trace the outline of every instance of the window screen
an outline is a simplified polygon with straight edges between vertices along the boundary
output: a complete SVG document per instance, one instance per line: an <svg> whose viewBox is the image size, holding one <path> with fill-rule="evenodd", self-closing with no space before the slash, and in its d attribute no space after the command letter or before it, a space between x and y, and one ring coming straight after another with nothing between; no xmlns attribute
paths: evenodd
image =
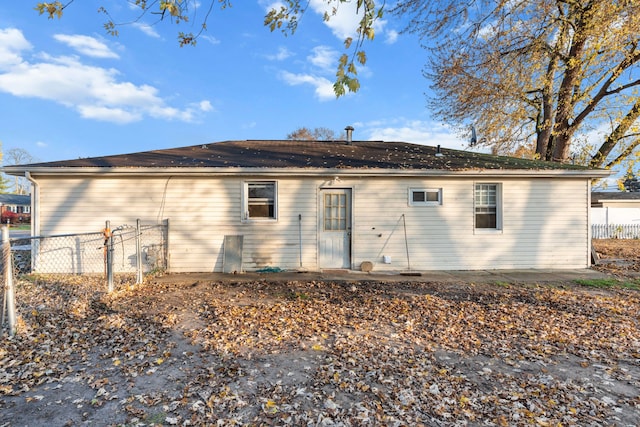
<svg viewBox="0 0 640 427"><path fill-rule="evenodd" d="M480 229L498 229L498 184L475 184L475 228Z"/></svg>
<svg viewBox="0 0 640 427"><path fill-rule="evenodd" d="M276 184L275 182L246 182L246 205L247 219L260 218L275 219Z"/></svg>

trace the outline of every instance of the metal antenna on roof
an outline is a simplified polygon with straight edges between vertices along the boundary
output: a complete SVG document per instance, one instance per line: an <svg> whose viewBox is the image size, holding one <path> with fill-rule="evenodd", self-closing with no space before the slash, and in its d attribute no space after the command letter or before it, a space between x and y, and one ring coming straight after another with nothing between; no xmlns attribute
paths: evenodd
<svg viewBox="0 0 640 427"><path fill-rule="evenodd" d="M474 125L471 125L471 135L470 142L469 146L472 147L479 143L484 143L486 140L486 138L482 138L479 140L478 140L475 127Z"/></svg>
<svg viewBox="0 0 640 427"><path fill-rule="evenodd" d="M471 133L470 146L475 146L473 145L477 144L477 137L476 133L475 126L471 125Z"/></svg>

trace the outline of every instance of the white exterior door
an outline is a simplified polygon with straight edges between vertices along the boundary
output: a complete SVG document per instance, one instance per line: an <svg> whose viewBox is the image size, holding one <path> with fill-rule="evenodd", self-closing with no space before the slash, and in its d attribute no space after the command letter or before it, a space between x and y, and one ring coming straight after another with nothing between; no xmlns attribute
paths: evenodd
<svg viewBox="0 0 640 427"><path fill-rule="evenodd" d="M320 207L319 228L320 232L319 241L319 260L320 268L351 268L351 189L323 189L320 194Z"/></svg>

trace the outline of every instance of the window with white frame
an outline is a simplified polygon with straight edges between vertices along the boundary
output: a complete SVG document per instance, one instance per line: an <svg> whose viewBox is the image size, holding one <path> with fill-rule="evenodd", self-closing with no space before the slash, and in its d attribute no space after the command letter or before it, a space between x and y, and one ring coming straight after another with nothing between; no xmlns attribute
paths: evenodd
<svg viewBox="0 0 640 427"><path fill-rule="evenodd" d="M480 230L498 230L502 228L501 219L501 189L500 184L492 183L475 183L475 190L474 206L475 212L475 229Z"/></svg>
<svg viewBox="0 0 640 427"><path fill-rule="evenodd" d="M421 189L413 188L409 188L409 206L434 206L442 204L442 188L419 188Z"/></svg>
<svg viewBox="0 0 640 427"><path fill-rule="evenodd" d="M243 200L244 220L273 220L277 219L277 183L274 181L246 181L244 184L244 195Z"/></svg>

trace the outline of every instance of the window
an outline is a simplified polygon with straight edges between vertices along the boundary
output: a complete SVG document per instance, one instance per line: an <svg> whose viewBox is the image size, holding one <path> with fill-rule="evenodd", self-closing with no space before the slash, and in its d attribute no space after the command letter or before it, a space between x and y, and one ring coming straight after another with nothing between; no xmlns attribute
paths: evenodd
<svg viewBox="0 0 640 427"><path fill-rule="evenodd" d="M409 206L433 206L442 204L442 189L419 189L409 188Z"/></svg>
<svg viewBox="0 0 640 427"><path fill-rule="evenodd" d="M244 191L244 220L252 220L256 219L260 220L277 218L277 210L276 203L277 187L275 181L253 181L249 182L245 182Z"/></svg>
<svg viewBox="0 0 640 427"><path fill-rule="evenodd" d="M500 185L491 183L477 183L475 186L475 229L501 229Z"/></svg>
<svg viewBox="0 0 640 427"><path fill-rule="evenodd" d="M324 231L343 231L347 229L347 198L346 194L336 194L328 193L324 195Z"/></svg>

